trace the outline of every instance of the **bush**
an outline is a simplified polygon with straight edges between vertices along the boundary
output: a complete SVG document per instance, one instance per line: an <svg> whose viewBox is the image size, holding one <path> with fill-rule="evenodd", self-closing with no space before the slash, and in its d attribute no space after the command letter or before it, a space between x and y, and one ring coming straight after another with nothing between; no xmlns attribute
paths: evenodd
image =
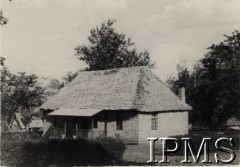
<svg viewBox="0 0 240 167"><path fill-rule="evenodd" d="M125 145L122 141L118 139L108 138L103 138L95 140L87 140L81 139L73 140L67 139L69 140L60 140L56 139L47 141L40 143L26 143L24 149L25 155L24 166L29 165L31 161L36 163L33 165L48 165L52 164L61 165L82 165L105 164L111 164L115 161L119 161L122 157L125 149Z"/></svg>
<svg viewBox="0 0 240 167"><path fill-rule="evenodd" d="M24 149L24 155L25 153L24 160L24 166L31 165L38 166L54 164L59 165L74 165L93 162L93 163L98 162L102 159L104 159L106 155L106 154L102 148L94 142L85 140L61 140L53 139L55 140L51 140L36 144L34 143L26 143Z"/></svg>
<svg viewBox="0 0 240 167"><path fill-rule="evenodd" d="M27 132L21 132L11 133L7 132L9 133L2 133L1 136L1 155L0 157L2 165L9 165L13 166L22 162L24 158L23 149L26 142L37 143L41 142L42 140L40 135L35 133Z"/></svg>
<svg viewBox="0 0 240 167"><path fill-rule="evenodd" d="M86 140L82 139L72 140L60 140L56 139L43 141L37 134L31 133L20 133L16 134L3 134L2 137L4 139L4 143L2 145L2 155L8 155L6 156L0 156L4 164L2 165L21 166L47 166L52 165L65 166L88 165L110 165L120 161L122 157L126 147L124 143L120 139L106 138L99 138L95 140Z"/></svg>
<svg viewBox="0 0 240 167"><path fill-rule="evenodd" d="M96 140L97 142L98 143L104 148L111 157L113 159L117 160L121 160L123 156L124 152L126 148L126 144L119 138L113 138L107 137L109 138L99 138Z"/></svg>

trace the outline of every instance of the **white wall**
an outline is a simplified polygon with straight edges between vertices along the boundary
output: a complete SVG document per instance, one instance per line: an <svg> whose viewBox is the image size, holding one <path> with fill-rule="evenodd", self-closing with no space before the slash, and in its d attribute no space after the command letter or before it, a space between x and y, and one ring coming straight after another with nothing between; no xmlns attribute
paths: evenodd
<svg viewBox="0 0 240 167"><path fill-rule="evenodd" d="M43 121L43 137L45 134L49 129L51 125L51 120L50 116L46 116L44 120Z"/></svg>
<svg viewBox="0 0 240 167"><path fill-rule="evenodd" d="M158 125L157 130L151 130L151 113L139 113L138 115L139 121L138 125L139 135L139 142L146 142L148 137L156 137L158 138L163 137L167 137L171 136L188 134L188 111L183 111L185 112L167 112L161 113L161 112L157 114L158 119L157 123Z"/></svg>

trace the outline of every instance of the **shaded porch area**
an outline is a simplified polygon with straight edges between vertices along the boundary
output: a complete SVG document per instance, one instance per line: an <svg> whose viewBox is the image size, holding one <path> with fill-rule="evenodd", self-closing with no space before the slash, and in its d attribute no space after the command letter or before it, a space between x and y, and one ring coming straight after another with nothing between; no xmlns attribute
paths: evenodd
<svg viewBox="0 0 240 167"><path fill-rule="evenodd" d="M101 110L85 109L72 110L68 110L64 109L66 110L57 110L47 115L51 116L51 135L50 133L51 138L74 138L72 139L79 138L88 138L92 139L98 137L105 137L106 133L105 134L105 130L101 130L94 128L96 126L97 122L96 117L93 116Z"/></svg>

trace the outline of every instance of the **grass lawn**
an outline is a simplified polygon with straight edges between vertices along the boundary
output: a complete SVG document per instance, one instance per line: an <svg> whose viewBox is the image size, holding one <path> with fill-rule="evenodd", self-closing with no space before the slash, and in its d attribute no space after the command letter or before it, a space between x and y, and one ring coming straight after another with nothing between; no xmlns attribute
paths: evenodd
<svg viewBox="0 0 240 167"><path fill-rule="evenodd" d="M160 164L163 165L220 165L221 163L218 164L215 162L214 153L218 153L221 158L226 160L230 158L230 154L222 152L216 149L214 145L216 140L217 139L221 137L228 137L228 138L232 137L235 145L233 149L236 155L236 156L235 160L230 164L239 164L239 156L240 158L239 149L239 143L240 131L232 130L224 130L220 132L218 131L191 131L188 136L192 139L193 144L196 151L198 150L203 137L211 137L213 141L210 141L210 146L209 150L210 154L209 155L209 159L213 162L211 163L199 163L203 160L203 156L202 155L198 163L190 163L182 164L181 161L184 160L184 154L182 146L178 153L170 154L168 157L169 162L170 160L170 164ZM123 161L128 165L151 165L146 162L149 160L149 143L140 143L142 144L134 145L127 145L127 149L126 149L123 157ZM161 145L160 141L156 141L155 146L156 155L155 158L159 162L162 158L162 152ZM229 143L222 143L225 144L227 148L231 148L230 147ZM191 156L189 152L189 160L193 161ZM161 165L158 163L154 164L151 164L154 165Z"/></svg>
<svg viewBox="0 0 240 167"><path fill-rule="evenodd" d="M161 164L157 163L153 164L148 164L149 156L149 142L141 143L137 145L126 145L120 140L109 138L104 138L97 140L90 141L86 140L59 140L43 141L41 137L37 134L28 132L24 133L10 133L2 134L1 139L1 153L0 155L1 165L12 166L44 166L48 167L52 165L57 166L68 166L91 165L189 165L220 165L215 163L214 154L216 151L221 158L226 160L230 157L228 153L224 153L216 149L214 145L217 138L224 137L232 137L235 144L233 148L237 158L230 164L239 164L239 139L240 131L232 130L225 130L220 132L216 131L196 131L190 132L188 136L183 136L191 138L196 151L198 150L203 137L211 137L212 139L209 149L210 154L209 159L214 162L211 164L194 163L182 164L181 162L184 158L184 153L182 148L176 153L168 155L168 160L170 160L170 164ZM162 159L162 150L160 141L156 141L155 149L156 151L156 160L159 161ZM220 144L230 149L229 143L223 143ZM189 156L189 161L193 158ZM181 138L181 136L177 136L176 138ZM201 155L200 162L203 159Z"/></svg>

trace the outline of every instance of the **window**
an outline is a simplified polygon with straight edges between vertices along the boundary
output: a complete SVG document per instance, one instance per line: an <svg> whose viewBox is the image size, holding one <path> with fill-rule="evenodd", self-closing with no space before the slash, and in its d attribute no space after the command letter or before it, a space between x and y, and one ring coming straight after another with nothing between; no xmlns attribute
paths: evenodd
<svg viewBox="0 0 240 167"><path fill-rule="evenodd" d="M151 130L157 130L157 114L152 114L151 123Z"/></svg>
<svg viewBox="0 0 240 167"><path fill-rule="evenodd" d="M121 115L117 114L116 115L116 129L119 130L123 130L123 119Z"/></svg>
<svg viewBox="0 0 240 167"><path fill-rule="evenodd" d="M93 118L93 128L97 129L98 127L98 120L96 116Z"/></svg>

